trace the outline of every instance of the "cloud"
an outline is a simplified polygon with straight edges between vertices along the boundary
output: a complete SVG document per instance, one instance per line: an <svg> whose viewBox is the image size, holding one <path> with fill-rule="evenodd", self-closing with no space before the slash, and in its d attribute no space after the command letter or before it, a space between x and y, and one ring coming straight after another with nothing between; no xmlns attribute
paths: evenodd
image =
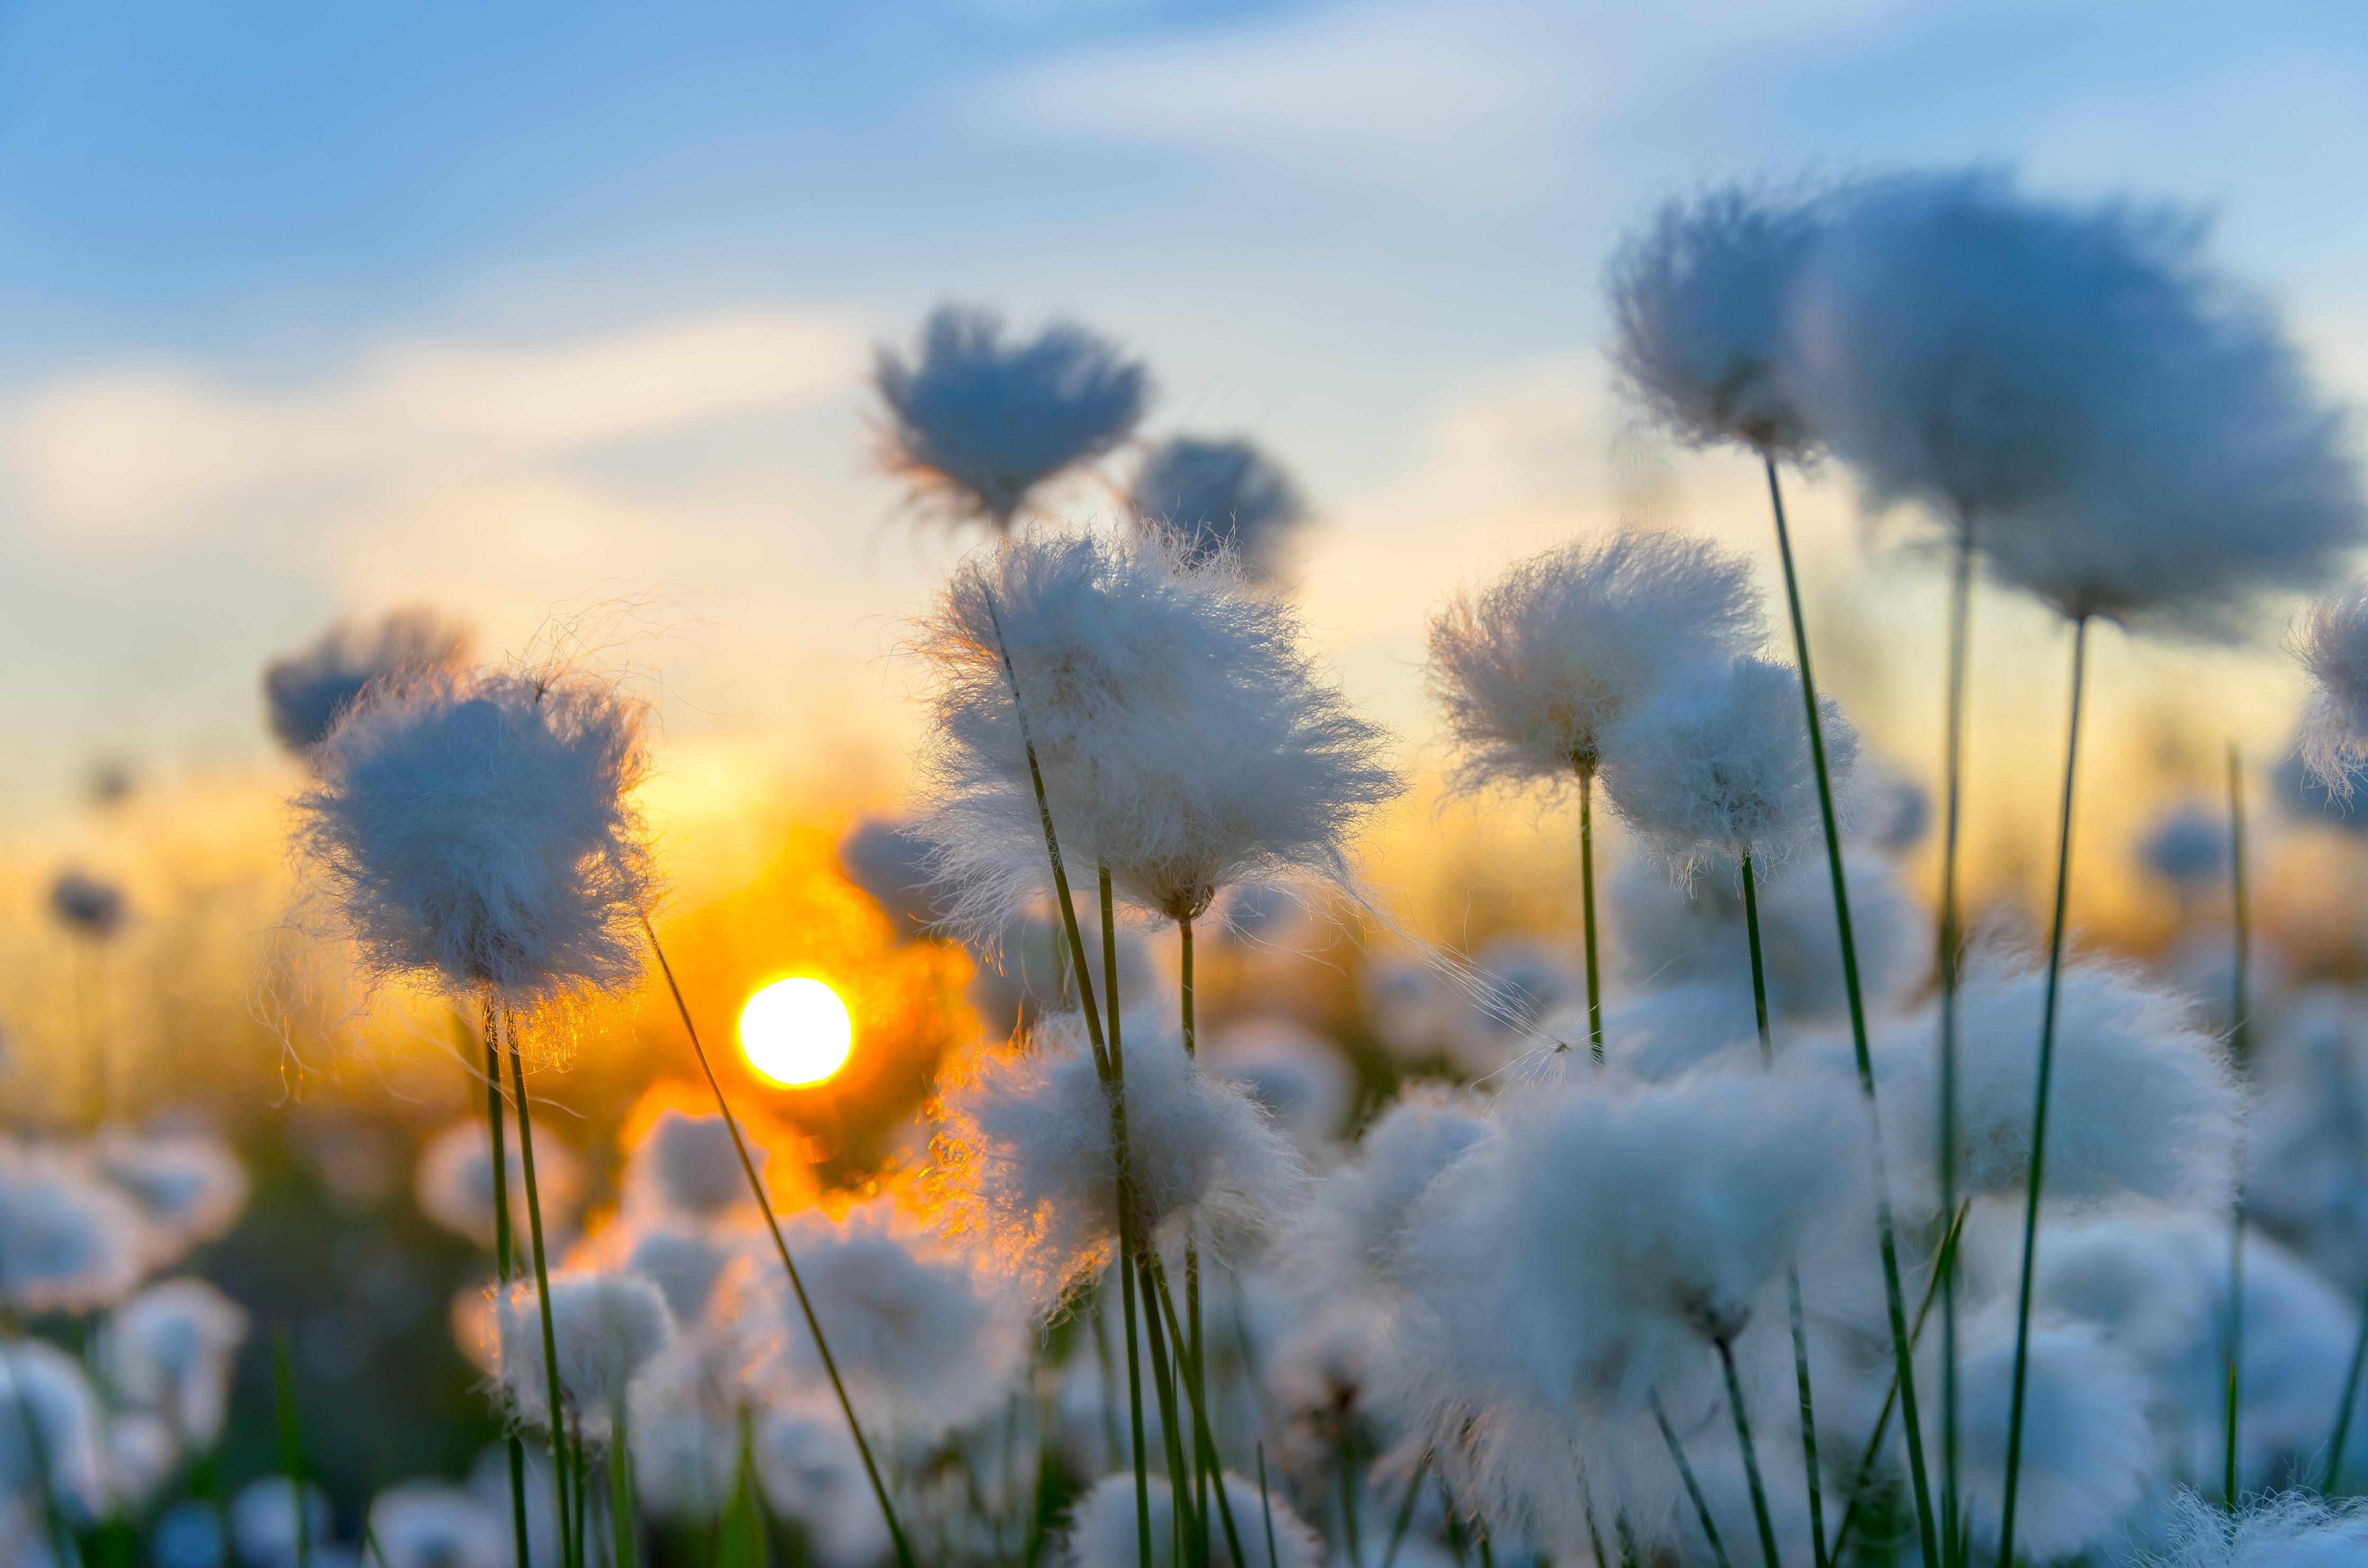
<svg viewBox="0 0 2368 1568"><path fill-rule="evenodd" d="M432 472L526 469L620 443L682 432L733 415L798 406L846 388L860 367L864 337L853 321L833 312L754 308L685 318L561 345L522 348L433 342L390 344L320 383L260 392L189 368L163 362L102 369L36 392L0 416L0 465L20 494L19 511L54 530L114 537L154 537L186 530L217 506L290 483L382 484Z"/></svg>

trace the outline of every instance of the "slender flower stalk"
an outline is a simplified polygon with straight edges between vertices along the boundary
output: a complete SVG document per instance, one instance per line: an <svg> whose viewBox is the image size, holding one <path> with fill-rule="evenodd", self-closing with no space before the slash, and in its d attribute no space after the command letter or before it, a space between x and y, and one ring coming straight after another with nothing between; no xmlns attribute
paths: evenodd
<svg viewBox="0 0 2368 1568"><path fill-rule="evenodd" d="M1866 1018L1850 912L1841 835L1833 801L1822 721L1812 668L1797 575L1774 453L1762 450L1804 707L1833 893L1853 1050L1861 1094L1868 1112L1879 1247L1920 1543L1927 1562L1940 1560L1916 1392L1911 1340L1907 1328Z"/></svg>
<svg viewBox="0 0 2368 1568"><path fill-rule="evenodd" d="M1185 1359L1195 1421L1206 1427L1201 1414L1206 1403L1204 1345L1199 1249L1191 1233L1188 1230L1184 1257L1186 1279L1186 1316ZM1196 1003L1196 955L1193 918L1189 915L1178 917L1180 1033L1186 1057L1197 1061ZM1206 1525L1212 1476L1222 1472L1212 1450L1205 1459L1197 1441L1194 1451L1194 1509ZM1224 1504L1222 1484L1217 1489L1217 1503ZM1235 1548L1235 1561L1239 1562L1238 1547Z"/></svg>
<svg viewBox="0 0 2368 1568"><path fill-rule="evenodd" d="M2243 1183L2245 1163L2241 1138L2235 1165L2228 1271L2228 1316L2225 1405L2224 1503L2232 1515L2240 1506L2237 1489L2244 1325L2243 1267L2247 1218ZM2237 1073L2244 1074L2249 1066L2248 971L2249 958L2248 901L2245 869L2245 824L2240 753L2233 740L2227 746L2227 770L2234 960L2231 986L2231 1059Z"/></svg>
<svg viewBox="0 0 2368 1568"><path fill-rule="evenodd" d="M1849 1499L1827 1555L1831 1562L1844 1562L1848 1543L1861 1516L1861 1502L1871 1482L1898 1400L1899 1388L1896 1373L1851 1477ZM1911 1341L1920 1342L1922 1330L1937 1298L1943 1269L1952 1266L1956 1246L1970 1211L1970 1199L1958 1207L1938 1249L1934 1273L1928 1281L1911 1326Z"/></svg>
<svg viewBox="0 0 2368 1568"><path fill-rule="evenodd" d="M1767 1568L1781 1568L1775 1533L1751 1433L1745 1395L1736 1369L1731 1336L1714 1341L1721 1363L1728 1399Z"/></svg>
<svg viewBox="0 0 2368 1568"><path fill-rule="evenodd" d="M484 1054L497 1285L501 1299L507 1299L515 1267L514 1239L509 1200L503 1106L502 1075L496 1010L490 989L482 997ZM522 1563L530 1562L523 1445L517 1433L507 1435L506 1444L516 1561Z"/></svg>
<svg viewBox="0 0 2368 1568"><path fill-rule="evenodd" d="M1712 1514L1691 1465L1656 1393L1651 1398L1651 1412L1694 1511L1717 1568L1733 1568Z"/></svg>
<svg viewBox="0 0 2368 1568"><path fill-rule="evenodd" d="M2066 935L2073 807L2085 681L2088 617L2074 618L2066 759L2058 823L2059 851L2057 858L2028 1173L2011 1391L2000 1519L1999 1568L2012 1568L2014 1530L2028 1378L2030 1337L2048 1109L2055 1040L2056 1012Z"/></svg>
<svg viewBox="0 0 2368 1568"><path fill-rule="evenodd" d="M1958 880L1963 808L1963 756L1974 557L1970 526L1959 527L1950 595L1943 769L1944 801L1936 968L1938 1011L1939 1187L1941 1214L1956 1211L1958 1113L1958 994L1961 937ZM1942 1320L1942 1523L1953 1540L1962 1522L1959 1438L1959 1361L1955 1256L1951 1251L1939 1274Z"/></svg>
<svg viewBox="0 0 2368 1568"><path fill-rule="evenodd" d="M1587 997L1591 1056L1599 1066L1605 1059L1597 923L1592 823L1592 801L1596 767L1591 762L1574 761L1580 786L1581 894Z"/></svg>
<svg viewBox="0 0 2368 1568"><path fill-rule="evenodd" d="M529 1212L530 1256L535 1278L553 1449L553 1480L557 1517L562 1521L563 1560L574 1564L582 1562L582 1539L564 1523L571 1518L569 1469L558 1356L534 1153L531 1119L523 1059L515 1017L504 1010L511 1080L518 1128L523 1184ZM506 1183L507 1170L496 1166L498 1177Z"/></svg>
<svg viewBox="0 0 2368 1568"><path fill-rule="evenodd" d="M1410 1477L1382 1561L1381 1568L1393 1568L1400 1548L1407 1533L1422 1484L1429 1472L1432 1456L1427 1448L1418 1460L1415 1470ZM1595 1537L1592 1505L1589 1501L1585 1506L1589 1522L1590 1538ZM1595 1561L1600 1565L1602 1560L1598 1540Z"/></svg>

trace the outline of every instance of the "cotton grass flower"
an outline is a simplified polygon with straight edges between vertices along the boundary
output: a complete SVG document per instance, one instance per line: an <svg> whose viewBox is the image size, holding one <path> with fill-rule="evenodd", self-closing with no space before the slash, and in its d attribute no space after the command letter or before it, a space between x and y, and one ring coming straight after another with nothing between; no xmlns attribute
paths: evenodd
<svg viewBox="0 0 2368 1568"><path fill-rule="evenodd" d="M1029 1329L1019 1308L964 1249L928 1233L883 1198L858 1207L837 1221L811 1210L785 1224L783 1233L841 1377L859 1409L913 1440L928 1441L1001 1407L1025 1358ZM825 1375L802 1308L784 1279L768 1270L753 1276L734 1319L748 1353L749 1379L755 1386L791 1392L820 1389Z"/></svg>
<svg viewBox="0 0 2368 1568"><path fill-rule="evenodd" d="M1279 1128L1310 1158L1325 1155L1346 1131L1357 1095L1353 1067L1336 1043L1281 1017L1252 1017L1204 1033L1201 1042L1202 1060L1210 1073L1244 1085Z"/></svg>
<svg viewBox="0 0 2368 1568"><path fill-rule="evenodd" d="M245 1568L296 1568L300 1562L298 1499L301 1495L302 1539L316 1551L327 1542L334 1524L333 1508L325 1493L316 1485L305 1483L300 1493L285 1476L270 1475L248 1483L232 1500L229 1510L231 1536L238 1558Z"/></svg>
<svg viewBox="0 0 2368 1568"><path fill-rule="evenodd" d="M1212 1527L1209 1545L1212 1568L1321 1568L1326 1560L1323 1543L1279 1493L1228 1471L1216 1477L1236 1527L1247 1562L1235 1562L1222 1528ZM1133 1473L1106 1475L1074 1507L1061 1561L1069 1568L1134 1568L1140 1562L1140 1527ZM1177 1531L1172 1494L1167 1481L1155 1478L1147 1483L1147 1514L1155 1568L1181 1568L1174 1548ZM1270 1517L1274 1547L1271 1562L1267 1550L1267 1527ZM1210 1517L1216 1518L1215 1499L1211 1498Z"/></svg>
<svg viewBox="0 0 2368 1568"><path fill-rule="evenodd" d="M2313 685L2314 699L2302 725L2297 749L2309 777L2334 799L2349 802L2362 766L2368 764L2368 584L2353 583L2309 604L2297 618L2289 634L2289 646Z"/></svg>
<svg viewBox="0 0 2368 1568"><path fill-rule="evenodd" d="M948 305L934 312L923 327L917 358L910 362L884 345L877 351L873 382L891 416L881 456L886 469L962 517L979 517L1007 530L1032 492L1047 479L1110 452L1129 438L1143 415L1151 390L1147 372L1103 338L1075 324L1053 324L1031 340L1007 342L1001 319L988 311Z"/></svg>
<svg viewBox="0 0 2368 1568"><path fill-rule="evenodd" d="M983 1051L943 1089L943 1125L934 1151L937 1187L951 1223L978 1236L995 1262L1047 1303L1074 1280L1101 1269L1117 1247L1116 1164L1110 1102L1076 1014L1049 1018L1019 1048ZM1306 1177L1298 1153L1241 1085L1207 1074L1183 1051L1179 1036L1151 1013L1123 1017L1124 1097L1130 1167L1142 1235L1170 1243L1189 1226L1203 1239L1270 1233L1304 1189Z"/></svg>
<svg viewBox="0 0 2368 1568"><path fill-rule="evenodd" d="M490 1249L497 1240L493 1189L491 1139L484 1119L476 1118L452 1123L434 1137L423 1152L415 1174L414 1193L421 1211L442 1227ZM535 1142L538 1197L547 1225L565 1224L581 1197L585 1177L581 1161L568 1145L547 1131L539 1131ZM515 1217L528 1213L522 1156L514 1121L506 1128L504 1145L510 1210Z"/></svg>
<svg viewBox="0 0 2368 1568"><path fill-rule="evenodd" d="M632 1275L568 1271L550 1277L550 1326L556 1346L559 1388L570 1426L587 1439L605 1440L625 1406L628 1389L634 1373L674 1341L676 1328L662 1291L653 1281ZM537 1426L552 1426L541 1313L531 1282L515 1283L497 1307L501 1379L511 1403L522 1418Z"/></svg>
<svg viewBox="0 0 2368 1568"><path fill-rule="evenodd" d="M1745 560L1699 539L1631 529L1563 546L1516 562L1487 589L1456 596L1430 622L1428 677L1463 755L1455 783L1467 790L1588 775L1605 764L1605 738L1617 721L1647 699L1675 673L1704 661L1748 653L1761 638L1759 598Z"/></svg>
<svg viewBox="0 0 2368 1568"><path fill-rule="evenodd" d="M2090 1203L2128 1196L2215 1209L2227 1201L2244 1108L2221 1043L2197 1028L2183 999L2150 985L2134 970L2096 960L2066 965L2056 1001L2055 1060L2044 1173L2044 1195L2058 1203ZM1967 965L1958 993L1956 1190L1965 1196L2021 1194L2029 1177L2035 1077L2046 971L2017 954L1978 952ZM1938 1016L1928 1008L1883 1044L1877 1067L1892 1137L1906 1171L1934 1171L1939 1101L1933 1050Z"/></svg>
<svg viewBox="0 0 2368 1568"><path fill-rule="evenodd" d="M740 1456L739 1413L748 1397L738 1375L737 1358L711 1342L718 1337L687 1334L644 1366L629 1388L630 1441L637 1494L643 1509L658 1517L712 1525L732 1494Z"/></svg>
<svg viewBox="0 0 2368 1568"><path fill-rule="evenodd" d="M768 1405L757 1414L753 1428L752 1459L757 1482L773 1514L798 1524L819 1568L872 1568L889 1555L892 1541L882 1513L871 1493L846 1421L836 1409L811 1400Z"/></svg>
<svg viewBox="0 0 2368 1568"><path fill-rule="evenodd" d="M1293 531L1308 518L1308 507L1289 475L1254 445L1244 439L1208 439L1178 436L1147 452L1133 484L1130 500L1138 527L1164 528L1178 536L1186 562L1196 563L1222 551L1232 552L1253 578L1270 579L1280 572Z"/></svg>
<svg viewBox="0 0 2368 1568"><path fill-rule="evenodd" d="M77 869L67 869L54 880L50 892L51 914L71 933L92 941L103 942L118 935L130 916L129 899L119 885Z"/></svg>
<svg viewBox="0 0 2368 1568"><path fill-rule="evenodd" d="M2227 876L2231 866L2231 844L2226 814L2193 801L2181 801L2160 812L2139 842L2136 852L2141 864L2184 894Z"/></svg>
<svg viewBox="0 0 2368 1568"><path fill-rule="evenodd" d="M1311 1200L1288 1230L1278 1250L1302 1293L1315 1301L1378 1295L1391 1278L1411 1209L1435 1178L1488 1135L1487 1102L1474 1092L1415 1079L1402 1088L1396 1099L1365 1130L1349 1159L1317 1184Z"/></svg>
<svg viewBox="0 0 2368 1568"><path fill-rule="evenodd" d="M1305 651L1297 616L1274 599L1247 594L1228 555L1189 567L1165 540L1036 531L966 560L917 633L916 650L937 676L933 738L922 767L932 807L918 827L936 846L939 877L963 929L991 935L1050 892L1045 840L1013 691L1015 682L1064 856L1082 879L1095 866L1110 870L1117 895L1161 918L1195 919L1225 887L1300 878L1349 885L1348 838L1402 783L1378 758L1383 735L1353 714Z"/></svg>
<svg viewBox="0 0 2368 1568"><path fill-rule="evenodd" d="M628 1216L645 1222L673 1218L702 1222L721 1221L753 1203L732 1130L721 1114L692 1113L669 1105L658 1110L628 1150L624 1205ZM753 1140L747 1143L748 1157L762 1177L772 1163L769 1152Z"/></svg>
<svg viewBox="0 0 2368 1568"><path fill-rule="evenodd" d="M656 895L656 880L632 792L648 770L644 708L588 675L540 678L505 672L436 672L374 691L314 751L314 778L294 800L297 844L375 976L416 980L458 994L492 988L521 1009L589 991L621 992L642 974L643 917Z"/></svg>
<svg viewBox="0 0 2368 1568"><path fill-rule="evenodd" d="M2368 1504L2352 1501L2330 1502L2295 1491L2260 1497L2234 1515L2182 1488L2166 1510L2166 1537L2160 1552L2146 1559L2150 1568L2345 1568L2368 1559Z"/></svg>
<svg viewBox="0 0 2368 1568"><path fill-rule="evenodd" d="M38 1340L10 1339L0 1343L0 1412L8 1417L0 1421L0 1496L31 1497L37 1519L44 1478L56 1505L71 1522L87 1524L105 1509L108 1488L102 1403L79 1364L65 1352Z"/></svg>
<svg viewBox="0 0 2368 1568"><path fill-rule="evenodd" d="M1854 466L1874 500L1923 499L1977 543L1991 574L2076 620L2097 616L2139 627L2226 640L2248 634L2265 594L2317 587L2363 530L2358 480L2337 415L2313 392L2298 355L2265 312L2203 263L2198 222L2167 210L2118 203L2079 208L2021 198L1999 176L1975 173L1894 178L1860 187L1806 267L1797 316L1801 396L1834 452Z"/></svg>
<svg viewBox="0 0 2368 1568"><path fill-rule="evenodd" d="M226 1415L233 1358L248 1330L248 1314L214 1287L192 1277L152 1285L113 1309L107 1320L98 1358L110 1394L119 1403L159 1414L180 1443L209 1448L220 1434Z"/></svg>
<svg viewBox="0 0 2368 1568"><path fill-rule="evenodd" d="M91 1150L97 1171L111 1184L131 1195L141 1209L156 1246L152 1251L152 1267L161 1267L165 1255L176 1258L192 1246L215 1240L227 1233L245 1207L250 1188L246 1174L235 1152L221 1138L206 1132L166 1131L141 1132L111 1128L101 1132Z"/></svg>
<svg viewBox="0 0 2368 1568"><path fill-rule="evenodd" d="M153 1250L144 1222L134 1203L118 1189L93 1177L80 1163L60 1153L0 1142L0 1301L21 1312L87 1312L120 1301L135 1284Z"/></svg>
<svg viewBox="0 0 2368 1568"><path fill-rule="evenodd" d="M1701 665L1669 679L1656 694L1622 717L1606 733L1604 782L1611 804L1648 851L1683 882L1712 867L1727 867L1747 857L1763 869L1823 845L1823 826L1807 733L1801 721L1801 686L1797 672L1782 665L1747 655L1728 663ZM1858 737L1836 703L1821 699L1826 763L1835 788L1846 787L1857 759Z"/></svg>
<svg viewBox="0 0 2368 1568"><path fill-rule="evenodd" d="M712 1229L677 1221L637 1232L632 1238L621 1261L622 1271L651 1279L659 1286L678 1325L688 1327L702 1321L723 1277L736 1260L752 1251L753 1237L717 1233Z"/></svg>
<svg viewBox="0 0 2368 1568"><path fill-rule="evenodd" d="M1610 291L1617 335L1613 360L1631 390L1666 427L1691 446L1736 441L1774 457L1799 456L1813 444L1814 435L1792 392L1790 314L1798 275L1827 217L1818 198L1725 187L1663 207L1649 228L1626 242L1610 269Z"/></svg>
<svg viewBox="0 0 2368 1568"><path fill-rule="evenodd" d="M369 1519L378 1568L509 1568L514 1549L509 1518L498 1514L466 1489L432 1482L412 1481L380 1493L370 1504Z"/></svg>
<svg viewBox="0 0 2368 1568"><path fill-rule="evenodd" d="M310 752L373 684L438 670L456 670L468 664L474 638L469 627L428 608L400 609L370 621L340 620L303 651L272 661L265 669L264 687L270 729L284 747L301 756Z"/></svg>

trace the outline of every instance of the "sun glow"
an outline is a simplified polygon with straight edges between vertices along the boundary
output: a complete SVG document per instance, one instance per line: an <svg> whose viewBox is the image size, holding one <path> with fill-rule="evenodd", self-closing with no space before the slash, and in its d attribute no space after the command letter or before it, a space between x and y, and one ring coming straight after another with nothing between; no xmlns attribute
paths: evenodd
<svg viewBox="0 0 2368 1568"><path fill-rule="evenodd" d="M739 1019L740 1044L746 1059L759 1074L783 1086L801 1087L819 1084L838 1071L851 1053L853 1028L850 1013L839 995L823 981L797 976L774 982L757 990L746 1004Z"/></svg>

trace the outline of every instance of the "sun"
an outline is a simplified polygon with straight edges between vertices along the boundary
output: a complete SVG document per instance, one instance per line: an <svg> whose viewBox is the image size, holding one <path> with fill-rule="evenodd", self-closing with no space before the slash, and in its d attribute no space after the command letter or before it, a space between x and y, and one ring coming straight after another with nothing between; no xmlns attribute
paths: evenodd
<svg viewBox="0 0 2368 1568"><path fill-rule="evenodd" d="M801 1087L819 1084L838 1071L851 1054L853 1026L848 1006L831 987L818 979L797 977L772 982L757 991L746 1004L739 1019L740 1042L746 1059L759 1074L783 1086Z"/></svg>

